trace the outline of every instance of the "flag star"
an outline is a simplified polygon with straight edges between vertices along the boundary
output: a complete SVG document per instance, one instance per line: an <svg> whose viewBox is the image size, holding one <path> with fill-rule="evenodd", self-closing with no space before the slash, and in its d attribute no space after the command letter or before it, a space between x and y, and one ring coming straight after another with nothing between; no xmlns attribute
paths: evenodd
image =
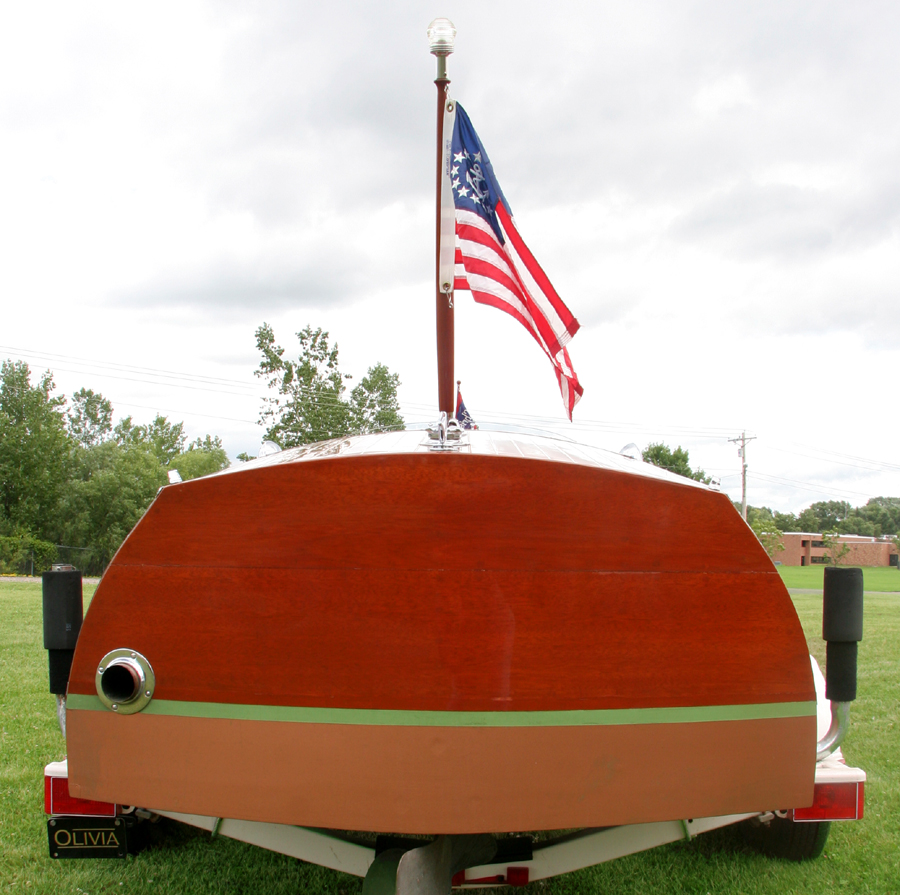
<svg viewBox="0 0 900 895"><path fill-rule="evenodd" d="M474 154L474 160L477 162L481 162L482 159L480 151Z"/></svg>
<svg viewBox="0 0 900 895"><path fill-rule="evenodd" d="M452 176L456 176L457 175L459 170L459 165L455 165L451 168L451 172Z"/></svg>
<svg viewBox="0 0 900 895"><path fill-rule="evenodd" d="M467 187L463 186L458 188L459 195L462 197L467 197L469 192L469 190Z"/></svg>
<svg viewBox="0 0 900 895"><path fill-rule="evenodd" d="M480 198L477 194L472 197L474 202L477 204L481 204L482 203L481 196Z"/></svg>
<svg viewBox="0 0 900 895"><path fill-rule="evenodd" d="M452 186L456 188L458 188L460 183L459 179L457 178L452 181Z"/></svg>
<svg viewBox="0 0 900 895"><path fill-rule="evenodd" d="M459 152L461 153L455 153L454 156L454 162L462 163L464 159L465 155L463 152Z"/></svg>

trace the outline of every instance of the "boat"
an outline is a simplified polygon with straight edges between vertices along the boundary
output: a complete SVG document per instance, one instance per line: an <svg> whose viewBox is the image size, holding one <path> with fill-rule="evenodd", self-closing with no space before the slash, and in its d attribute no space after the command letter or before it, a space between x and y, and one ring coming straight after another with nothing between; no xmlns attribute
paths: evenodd
<svg viewBox="0 0 900 895"><path fill-rule="evenodd" d="M773 805L804 805L812 800L816 727L815 693L805 639L789 597L773 565L725 494L628 457L549 438L471 431L450 444L412 431L335 440L279 453L213 476L166 486L119 550L97 589L80 634L69 683L67 715L70 792L77 797L188 813L308 826L413 833L458 833L559 829L766 810ZM151 669L156 682L148 699L137 656ZM126 713L129 700L144 701L139 711Z"/></svg>

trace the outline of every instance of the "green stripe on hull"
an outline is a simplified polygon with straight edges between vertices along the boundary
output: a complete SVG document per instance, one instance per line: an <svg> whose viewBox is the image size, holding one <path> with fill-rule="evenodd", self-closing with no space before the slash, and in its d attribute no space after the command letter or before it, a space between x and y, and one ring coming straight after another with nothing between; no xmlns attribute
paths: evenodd
<svg viewBox="0 0 900 895"><path fill-rule="evenodd" d="M380 726L445 727L551 727L691 723L729 721L744 721L812 716L816 714L816 702L796 702L738 705L559 711L500 711L496 712L389 710L281 706L153 700L141 714L213 719ZM69 710L109 711L96 696L70 694L66 702Z"/></svg>

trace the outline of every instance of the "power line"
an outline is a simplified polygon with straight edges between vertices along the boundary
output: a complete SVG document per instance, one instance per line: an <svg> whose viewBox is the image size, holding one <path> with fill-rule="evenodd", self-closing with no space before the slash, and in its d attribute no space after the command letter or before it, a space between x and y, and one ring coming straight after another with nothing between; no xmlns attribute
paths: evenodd
<svg viewBox="0 0 900 895"><path fill-rule="evenodd" d="M244 423L255 425L259 424L257 420L247 420L183 410L175 410L163 407L155 407L127 402L117 402L117 406L144 409L152 410L157 413L164 412L168 414L175 414L179 415L201 417L216 420Z"/></svg>
<svg viewBox="0 0 900 895"><path fill-rule="evenodd" d="M23 358L41 358L55 363L60 360L82 366L87 369L73 369L67 366L56 366L59 371L81 374L87 374L113 379L249 397L266 398L269 394L260 390L258 383L248 383L240 380L101 361L73 356L0 345L0 350L9 351ZM718 439L733 431L735 427L694 427L581 419L573 423L562 417L484 409L479 414L485 421L524 420L550 427L564 427L568 430L616 432L628 435L645 434L653 436L670 436ZM438 414L432 404L403 403L412 412L418 410L424 414ZM237 387L245 391L236 392L220 386Z"/></svg>
<svg viewBox="0 0 900 895"><path fill-rule="evenodd" d="M0 350L12 352L22 357L31 357L47 359L53 362L60 359L66 362L71 362L90 367L106 368L114 370L158 376L169 376L181 379L194 380L199 382L227 384L246 387L244 380L237 380L200 374L194 374L177 371L123 364L69 355L56 354L0 345ZM67 372L83 372L70 370Z"/></svg>
<svg viewBox="0 0 900 895"><path fill-rule="evenodd" d="M888 471L900 471L900 465L884 461L873 460L814 447L797 444L796 446L802 447L810 451L831 455L827 457L821 457L813 453L802 453L767 445L767 449L774 450L779 452L849 467L873 471L883 470ZM832 457L845 457L845 460L832 459ZM848 460L855 460L860 462L848 462ZM868 464L864 466L859 463Z"/></svg>
<svg viewBox="0 0 900 895"><path fill-rule="evenodd" d="M269 389L263 390L260 383L193 373L103 361L75 356L0 345L0 350L11 352L22 359L39 358L55 364L62 361L85 369L74 369L70 366L55 367L60 371L152 385L252 398L262 401L276 399ZM735 427L717 427L657 425L631 421L612 421L581 419L572 424L562 417L495 410L485 408L476 414L486 422L494 421L515 420L550 428L560 428L573 433L601 432L637 436L694 438L717 442L733 431ZM871 471L900 471L900 464L872 459L793 442L786 443L814 453L806 454L767 444L766 448L782 453L817 459L823 462ZM436 415L435 405L403 401L400 406L403 415L428 419ZM337 396L319 395L305 399L317 407L337 406L343 400ZM166 412L251 424L248 420L195 412L166 410ZM146 405L116 401L119 406L155 409ZM793 482L784 478L783 483Z"/></svg>
<svg viewBox="0 0 900 895"><path fill-rule="evenodd" d="M751 474L751 478L756 478L780 484L785 484L789 485L818 494L828 495L836 492L856 496L871 497L870 493L854 491L848 489L844 489L830 485L824 487L813 483L784 478L760 472L755 472Z"/></svg>

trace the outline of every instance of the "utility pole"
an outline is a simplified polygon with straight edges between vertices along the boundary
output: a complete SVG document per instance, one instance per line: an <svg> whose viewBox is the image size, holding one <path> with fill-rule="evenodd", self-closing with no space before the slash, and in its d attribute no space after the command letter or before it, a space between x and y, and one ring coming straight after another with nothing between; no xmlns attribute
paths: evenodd
<svg viewBox="0 0 900 895"><path fill-rule="evenodd" d="M755 440L756 436L748 438L745 430L740 437L736 438L728 439L732 443L741 443L737 453L742 460L742 516L745 522L747 521L747 472L748 466L746 460L746 446L749 441Z"/></svg>

